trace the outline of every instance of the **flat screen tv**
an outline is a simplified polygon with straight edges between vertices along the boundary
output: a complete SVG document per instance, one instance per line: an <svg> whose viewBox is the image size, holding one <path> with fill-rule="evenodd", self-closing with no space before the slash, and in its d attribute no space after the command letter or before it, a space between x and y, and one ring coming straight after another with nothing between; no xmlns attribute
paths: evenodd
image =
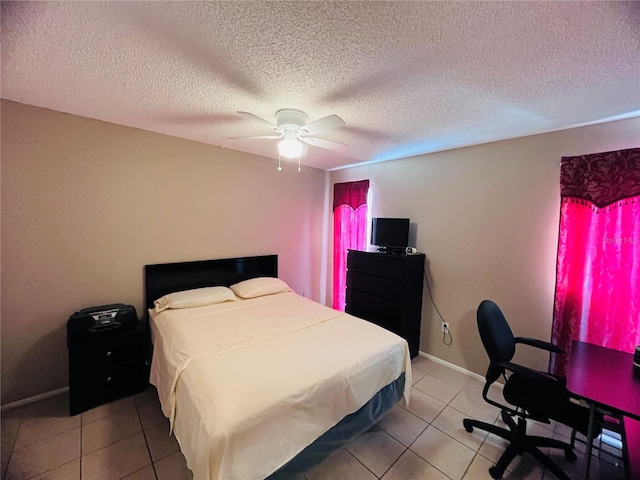
<svg viewBox="0 0 640 480"><path fill-rule="evenodd" d="M410 220L406 218L372 218L371 244L377 246L379 251L385 251L389 253L398 253L404 250L408 245Z"/></svg>

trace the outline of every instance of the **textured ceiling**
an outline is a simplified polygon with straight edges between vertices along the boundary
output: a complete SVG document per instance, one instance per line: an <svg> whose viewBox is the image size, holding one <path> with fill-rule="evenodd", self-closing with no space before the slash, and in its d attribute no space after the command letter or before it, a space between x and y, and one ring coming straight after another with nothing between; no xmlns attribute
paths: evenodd
<svg viewBox="0 0 640 480"><path fill-rule="evenodd" d="M6 99L270 157L277 159L276 140L228 140L230 136L270 134L268 127L236 114L245 110L275 123L275 111L284 108L302 109L311 121L336 113L347 125L317 136L351 145L345 154L308 146L301 163L328 170L364 162L380 161L640 115L640 2L301 2L1 2L2 65L1 96Z"/></svg>

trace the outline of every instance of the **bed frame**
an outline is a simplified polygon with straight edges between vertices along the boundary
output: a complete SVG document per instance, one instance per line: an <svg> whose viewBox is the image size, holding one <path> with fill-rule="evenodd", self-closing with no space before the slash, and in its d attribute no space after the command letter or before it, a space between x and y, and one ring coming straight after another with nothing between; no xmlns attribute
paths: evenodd
<svg viewBox="0 0 640 480"><path fill-rule="evenodd" d="M234 258L149 265L145 265L145 317L149 315L147 310L154 307L154 301L169 293L203 287L220 286L230 286L241 281L256 277L278 277L278 255L259 256Z"/></svg>
<svg viewBox="0 0 640 480"><path fill-rule="evenodd" d="M169 293L190 289L213 286L230 286L238 282L257 277L278 277L278 255L259 256L149 265L145 265L145 318L148 322L148 310L154 307L155 300ZM343 446L349 441L368 429L378 421L402 396L405 384L404 372L399 378L379 391L373 398L358 411L346 417L301 452L289 462L276 472L269 476L267 480L282 480L289 479L306 471L329 456L331 452ZM151 342L149 337L150 351L152 350Z"/></svg>

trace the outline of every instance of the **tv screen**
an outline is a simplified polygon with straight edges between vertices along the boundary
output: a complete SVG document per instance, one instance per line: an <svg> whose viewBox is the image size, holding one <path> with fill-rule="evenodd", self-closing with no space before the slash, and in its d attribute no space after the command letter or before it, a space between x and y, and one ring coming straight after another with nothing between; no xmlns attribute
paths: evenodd
<svg viewBox="0 0 640 480"><path fill-rule="evenodd" d="M406 218L372 218L371 244L380 247L406 248L408 245L410 220Z"/></svg>

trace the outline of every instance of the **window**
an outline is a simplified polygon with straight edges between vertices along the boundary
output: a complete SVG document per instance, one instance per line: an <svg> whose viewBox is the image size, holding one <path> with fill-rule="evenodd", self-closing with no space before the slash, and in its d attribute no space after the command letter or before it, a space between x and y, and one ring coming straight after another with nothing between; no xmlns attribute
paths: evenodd
<svg viewBox="0 0 640 480"><path fill-rule="evenodd" d="M349 249L364 250L367 244L368 210L367 200L369 189L369 180L364 180L355 182L338 183L334 185L334 200L333 204L334 224L333 271L333 308L344 312L345 306L346 278L346 270L347 254Z"/></svg>
<svg viewBox="0 0 640 480"><path fill-rule="evenodd" d="M561 203L552 342L568 352L574 339L627 352L633 352L635 344L640 344L640 247L640 148L563 158L561 165ZM561 375L565 372L567 355L552 355L551 372Z"/></svg>

